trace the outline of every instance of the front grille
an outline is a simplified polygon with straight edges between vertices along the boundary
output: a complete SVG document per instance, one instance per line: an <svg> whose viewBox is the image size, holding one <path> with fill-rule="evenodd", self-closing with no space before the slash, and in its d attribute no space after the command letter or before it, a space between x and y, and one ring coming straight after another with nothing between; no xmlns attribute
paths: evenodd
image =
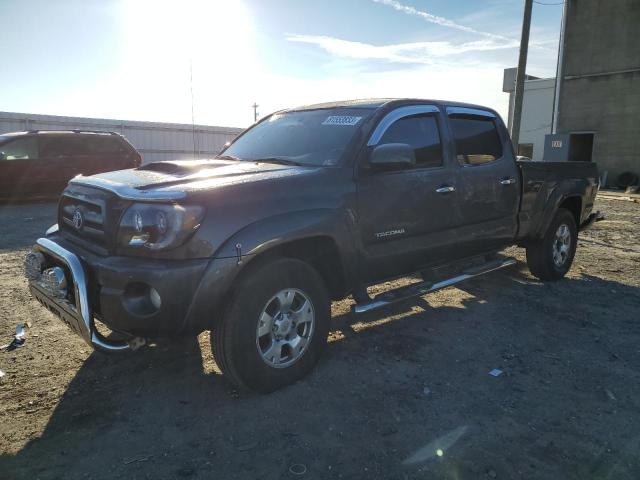
<svg viewBox="0 0 640 480"><path fill-rule="evenodd" d="M71 184L63 193L60 200L58 210L58 223L62 234L67 238L100 255L107 255L111 253L115 244L115 236L120 215L126 206L117 197L109 192L99 189Z"/></svg>
<svg viewBox="0 0 640 480"><path fill-rule="evenodd" d="M72 235L86 240L102 247L107 247L107 240L105 230L104 206L100 203L94 203L86 200L63 195L61 198L59 208L59 214L61 222L61 228Z"/></svg>
<svg viewBox="0 0 640 480"><path fill-rule="evenodd" d="M106 247L106 237L105 230L104 213L102 205L93 203L88 201L63 195L60 202L60 217L63 223L65 229L74 235L84 238L93 243ZM81 219L78 222L77 218Z"/></svg>

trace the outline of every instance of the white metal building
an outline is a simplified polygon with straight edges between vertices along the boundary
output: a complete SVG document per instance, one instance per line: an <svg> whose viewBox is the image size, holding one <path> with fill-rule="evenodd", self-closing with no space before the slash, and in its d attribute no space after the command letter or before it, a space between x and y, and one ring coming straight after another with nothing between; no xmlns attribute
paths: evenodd
<svg viewBox="0 0 640 480"><path fill-rule="evenodd" d="M555 78L539 78L527 75L525 83L518 154L530 157L534 160L543 160L545 134L551 133L555 84ZM509 106L508 127L511 132L515 91L515 84L516 68L504 69L503 91L509 93Z"/></svg>
<svg viewBox="0 0 640 480"><path fill-rule="evenodd" d="M144 163L162 160L179 159L206 158L217 154L226 142L236 137L243 130L238 128L183 124L72 117L18 113L0 112L0 133L31 130L68 130L77 129L107 131L114 131L124 135L142 155Z"/></svg>

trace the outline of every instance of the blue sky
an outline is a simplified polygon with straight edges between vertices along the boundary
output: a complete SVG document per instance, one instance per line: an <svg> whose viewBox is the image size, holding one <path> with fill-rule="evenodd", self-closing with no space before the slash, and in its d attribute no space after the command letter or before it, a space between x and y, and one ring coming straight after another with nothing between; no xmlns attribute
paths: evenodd
<svg viewBox="0 0 640 480"><path fill-rule="evenodd" d="M190 123L192 89L196 123L247 127L253 120L251 105L257 100L261 114L306 103L351 98L376 97L413 97L449 99L486 104L506 116L507 94L502 92L502 70L517 63L523 2L519 0L189 0L0 0L0 54L3 66L0 84L0 110L6 111ZM528 74L540 76L554 76L562 6L534 4Z"/></svg>

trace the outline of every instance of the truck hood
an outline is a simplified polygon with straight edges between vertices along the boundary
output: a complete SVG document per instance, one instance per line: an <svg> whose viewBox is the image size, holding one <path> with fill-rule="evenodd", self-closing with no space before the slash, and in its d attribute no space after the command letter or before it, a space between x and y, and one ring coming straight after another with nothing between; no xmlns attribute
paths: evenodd
<svg viewBox="0 0 640 480"><path fill-rule="evenodd" d="M224 186L306 174L317 171L321 167L303 166L293 166L247 161L207 160L176 160L156 162L134 169L115 171L89 176L79 176L71 180L71 184L95 187L114 192L122 198L140 200L166 200L183 198L193 191L216 189Z"/></svg>

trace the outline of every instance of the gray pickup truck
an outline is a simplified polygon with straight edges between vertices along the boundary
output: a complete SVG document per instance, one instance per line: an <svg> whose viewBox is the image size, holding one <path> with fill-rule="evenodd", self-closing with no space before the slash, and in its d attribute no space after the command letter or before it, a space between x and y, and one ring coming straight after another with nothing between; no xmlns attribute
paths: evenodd
<svg viewBox="0 0 640 480"><path fill-rule="evenodd" d="M594 220L593 203L599 186L595 163L516 162L507 130L496 111L480 106L427 100L383 99L315 105L273 113L245 131L212 160L156 162L137 168L72 179L59 201L58 221L25 257L25 270L33 296L99 351L131 351L153 337L197 334L210 329L215 360L228 379L245 388L266 392L291 383L307 374L318 361L330 329L330 301L353 295L357 315L513 264L515 260L498 253L509 245L523 246L531 272L542 281L562 279L572 265L579 230ZM415 283L370 298L367 287L395 277L416 275Z"/></svg>

